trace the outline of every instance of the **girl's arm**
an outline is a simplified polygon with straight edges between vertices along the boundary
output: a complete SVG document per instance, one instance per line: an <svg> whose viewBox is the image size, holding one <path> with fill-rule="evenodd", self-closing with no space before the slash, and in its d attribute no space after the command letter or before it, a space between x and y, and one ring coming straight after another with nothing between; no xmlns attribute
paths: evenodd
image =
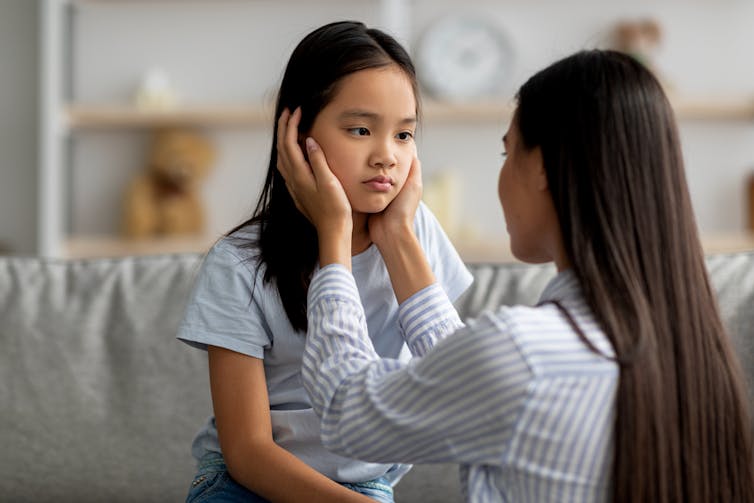
<svg viewBox="0 0 754 503"><path fill-rule="evenodd" d="M260 496L273 502L333 502L374 503L371 499L348 489L321 474L275 443L272 436L269 402L262 360L211 345L208 349L211 390L216 423L222 451L230 474L239 483Z"/></svg>

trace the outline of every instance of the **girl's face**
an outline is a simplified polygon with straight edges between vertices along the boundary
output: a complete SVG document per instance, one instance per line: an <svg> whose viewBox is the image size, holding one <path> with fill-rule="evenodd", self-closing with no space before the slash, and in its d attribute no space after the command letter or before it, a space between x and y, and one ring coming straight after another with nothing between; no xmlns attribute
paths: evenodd
<svg viewBox="0 0 754 503"><path fill-rule="evenodd" d="M401 190L405 182L416 151L414 140L417 119L416 114L416 102L411 82L406 74L395 65L363 70L347 76L340 81L334 99L324 107L316 117L309 133L319 144L326 156L330 168L341 183L355 213L368 214L382 212Z"/></svg>
<svg viewBox="0 0 754 503"><path fill-rule="evenodd" d="M499 175L498 192L510 239L511 250L514 256L523 261L533 263L546 262L554 259L552 244L553 230L557 228L557 222L551 198L547 189L547 182L540 148L525 149L521 141L515 117L503 139L505 153L505 160Z"/></svg>

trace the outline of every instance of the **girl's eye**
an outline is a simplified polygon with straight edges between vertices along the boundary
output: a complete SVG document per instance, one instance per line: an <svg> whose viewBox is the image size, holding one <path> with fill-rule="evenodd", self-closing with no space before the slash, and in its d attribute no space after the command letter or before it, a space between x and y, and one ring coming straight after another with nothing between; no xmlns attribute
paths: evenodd
<svg viewBox="0 0 754 503"><path fill-rule="evenodd" d="M370 133L368 128L364 127L357 127L353 128L349 128L348 131L352 134L356 135L357 136L368 136Z"/></svg>
<svg viewBox="0 0 754 503"><path fill-rule="evenodd" d="M403 141L407 141L413 138L413 133L409 131L403 131L405 132L401 132L397 135L399 139Z"/></svg>
<svg viewBox="0 0 754 503"><path fill-rule="evenodd" d="M507 154L508 155L506 151L504 151L501 153L501 157L503 158L507 158Z"/></svg>

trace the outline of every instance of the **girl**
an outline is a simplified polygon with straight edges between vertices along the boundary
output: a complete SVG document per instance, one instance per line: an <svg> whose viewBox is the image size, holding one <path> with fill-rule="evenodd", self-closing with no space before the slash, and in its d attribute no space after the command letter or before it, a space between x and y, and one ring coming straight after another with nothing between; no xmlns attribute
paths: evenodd
<svg viewBox="0 0 754 503"><path fill-rule="evenodd" d="M186 501L327 501L392 501L392 486L408 468L404 465L365 463L330 453L321 445L319 423L301 383L301 366L307 322L306 298L311 275L317 268L318 250L316 229L296 208L276 167L278 150L275 132L266 182L253 216L215 245L205 258L179 334L181 340L207 350L214 415L196 437L192 450L200 465ZM405 50L389 35L356 22L338 22L321 27L304 38L291 55L279 90L276 118L285 109L294 110L301 131L316 139L329 157L331 166L345 189L351 214L349 240L354 274L366 312L367 330L379 355L393 359L406 357L397 321L398 307L380 251L373 244L366 222L393 219L387 208L401 192L419 192L417 176L404 188L416 151L414 140L418 110L415 70ZM471 276L428 209L419 205L412 223L434 273L450 298L457 298L470 284Z"/></svg>
<svg viewBox="0 0 754 503"><path fill-rule="evenodd" d="M321 422L324 445L340 454L376 462L460 462L468 501L754 502L751 424L738 365L725 334L707 275L686 185L674 115L657 80L637 61L616 52L591 51L574 54L536 74L519 90L517 110L503 141L507 156L499 176L499 192L514 255L527 262L554 261L559 273L547 286L537 307L501 307L464 327L427 266L419 276L404 276L395 286L404 338L420 357L404 364L379 358L366 334L362 309L349 268L348 206L320 148L308 141L311 171L295 143L296 120L282 116L287 161L280 164L295 198L319 231L321 268L314 275L309 289L309 328L304 359L304 383ZM411 240L407 219L389 224L392 240ZM402 260L423 261L415 245L404 250L408 258L387 261L388 267L400 268ZM346 225L335 226L331 215L337 215ZM437 338L455 332L435 345Z"/></svg>

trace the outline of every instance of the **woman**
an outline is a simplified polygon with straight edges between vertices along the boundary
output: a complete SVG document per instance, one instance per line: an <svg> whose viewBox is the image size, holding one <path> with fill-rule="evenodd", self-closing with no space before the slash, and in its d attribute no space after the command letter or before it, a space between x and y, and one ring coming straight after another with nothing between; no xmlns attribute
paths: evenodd
<svg viewBox="0 0 754 503"><path fill-rule="evenodd" d="M294 143L296 121L279 121L285 140L279 164L295 200L319 231L321 269L313 277L309 294L309 329L304 361L303 380L321 422L324 445L341 454L370 461L461 462L464 493L470 501L541 501L690 502L754 501L751 426L739 368L723 328L706 271L688 193L673 112L656 78L633 58L612 51L585 51L565 58L531 77L518 92L518 106L503 143L508 154L499 177L499 192L514 255L525 262L555 262L559 273L547 286L537 307L501 307L464 327L426 266L416 267L420 274L393 274L412 262L422 264L421 252L411 243L410 216L417 203L415 186L395 199L384 212L404 215L387 226L377 222L375 243L399 258L386 261L400 305L400 321L407 343L424 356L405 364L378 358L366 337L358 298L349 272L347 202L321 151L312 143L308 165ZM331 225L335 214L345 225Z"/></svg>

